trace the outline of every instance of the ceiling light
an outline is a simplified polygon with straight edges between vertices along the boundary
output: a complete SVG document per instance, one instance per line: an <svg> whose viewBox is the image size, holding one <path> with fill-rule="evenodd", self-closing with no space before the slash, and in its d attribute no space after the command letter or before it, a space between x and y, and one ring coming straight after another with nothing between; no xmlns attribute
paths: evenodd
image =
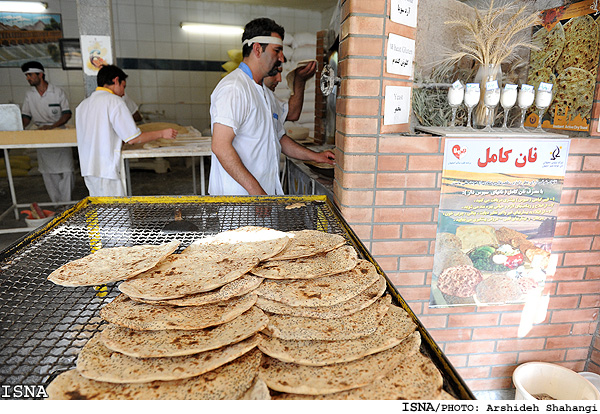
<svg viewBox="0 0 600 414"><path fill-rule="evenodd" d="M191 23L183 22L179 25L182 29L191 33L209 34L213 34L217 35L221 34L240 35L244 33L244 28L240 26L213 24Z"/></svg>
<svg viewBox="0 0 600 414"><path fill-rule="evenodd" d="M47 3L39 2L30 2L8 1L0 1L0 12L44 12L47 8Z"/></svg>

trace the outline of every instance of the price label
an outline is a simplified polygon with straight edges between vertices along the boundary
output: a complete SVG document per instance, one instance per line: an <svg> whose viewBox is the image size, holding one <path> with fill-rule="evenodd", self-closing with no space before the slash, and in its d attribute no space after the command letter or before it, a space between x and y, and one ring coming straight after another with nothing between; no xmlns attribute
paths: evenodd
<svg viewBox="0 0 600 414"><path fill-rule="evenodd" d="M515 90L517 89L517 85L515 84L505 84L504 88L506 89L504 90Z"/></svg>
<svg viewBox="0 0 600 414"><path fill-rule="evenodd" d="M542 82L539 84L538 91L551 92L552 90L553 84L549 83Z"/></svg>
<svg viewBox="0 0 600 414"><path fill-rule="evenodd" d="M480 89L480 87L479 83L467 83L466 88L467 91L477 91L477 93Z"/></svg>
<svg viewBox="0 0 600 414"><path fill-rule="evenodd" d="M486 90L494 90L499 88L498 86L498 82L499 81L496 80L492 81L486 82Z"/></svg>
<svg viewBox="0 0 600 414"><path fill-rule="evenodd" d="M459 89L463 88L463 85L461 81L459 80L457 80L450 86L454 89Z"/></svg>

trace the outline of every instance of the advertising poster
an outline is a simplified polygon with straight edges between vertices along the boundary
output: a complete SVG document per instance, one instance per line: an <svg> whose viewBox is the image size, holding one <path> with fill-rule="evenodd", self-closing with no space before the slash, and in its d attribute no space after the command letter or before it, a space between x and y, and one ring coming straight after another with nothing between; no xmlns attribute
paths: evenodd
<svg viewBox="0 0 600 414"><path fill-rule="evenodd" d="M589 131L590 120L599 62L600 24L600 15L597 9L597 0L586 0L580 2L546 10L541 13L543 24L533 28L533 43L541 49L531 51L527 83L533 85L536 91L540 82L553 83L554 99L542 118L542 128L576 131ZM539 116L533 105L524 125L534 127L538 125Z"/></svg>
<svg viewBox="0 0 600 414"><path fill-rule="evenodd" d="M551 266L550 255L570 145L570 139L449 139L445 141L444 161L430 300L430 307L443 307L467 305L494 305L524 303L532 295L540 295Z"/></svg>
<svg viewBox="0 0 600 414"><path fill-rule="evenodd" d="M95 76L102 66L108 64L112 64L112 57L111 40L110 36L81 36L81 51L84 73L89 76Z"/></svg>

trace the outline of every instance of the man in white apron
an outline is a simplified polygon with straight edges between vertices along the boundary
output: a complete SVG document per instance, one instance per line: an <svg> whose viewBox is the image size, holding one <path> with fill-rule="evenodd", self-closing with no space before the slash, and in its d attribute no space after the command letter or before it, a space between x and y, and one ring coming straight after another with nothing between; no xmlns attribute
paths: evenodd
<svg viewBox="0 0 600 414"><path fill-rule="evenodd" d="M32 87L26 94L22 109L23 126L27 127L32 122L38 130L56 129L68 122L72 115L65 92L59 87L49 84L45 79L45 73L43 65L35 60L24 64L21 68L28 82ZM37 150L38 168L42 174L46 189L52 202L56 203L71 201L71 195L74 185L74 165L72 149L68 148L41 148Z"/></svg>
<svg viewBox="0 0 600 414"><path fill-rule="evenodd" d="M315 152L298 144L285 135L283 123L279 121L278 105L272 92L263 83L264 77L276 75L283 60L283 45L284 29L272 20L267 18L260 18L247 23L242 38L243 44L242 48L243 60L237 68L221 80L211 95L212 156L208 190L211 195L282 195L283 191L279 177L279 156L281 152L294 158L334 164L334 155L332 151Z"/></svg>

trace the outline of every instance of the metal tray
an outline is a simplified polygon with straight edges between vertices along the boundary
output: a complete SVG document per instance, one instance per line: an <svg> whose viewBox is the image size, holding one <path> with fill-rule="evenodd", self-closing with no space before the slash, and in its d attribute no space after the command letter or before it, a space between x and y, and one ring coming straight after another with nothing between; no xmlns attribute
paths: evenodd
<svg viewBox="0 0 600 414"><path fill-rule="evenodd" d="M387 281L388 290L396 304L404 308L416 322L422 337L422 351L430 357L444 376L444 389L459 399L475 399L464 382L370 254L342 217L338 209L326 196L230 197L155 197L88 197L44 226L25 236L0 253L0 382L6 395L11 395L11 389L45 386L59 373L75 366L77 355L87 341L106 323L99 316L100 309L119 294L116 284L100 287L61 287L47 281L48 274L63 264L91 253L99 248L145 244L158 244L177 239L181 241L180 251L199 237L248 225L269 227L283 231L311 229L342 235L357 249L359 256L372 262ZM195 223L201 230L197 232L172 234L162 232L163 226L174 218L175 209L180 209L185 220Z"/></svg>

